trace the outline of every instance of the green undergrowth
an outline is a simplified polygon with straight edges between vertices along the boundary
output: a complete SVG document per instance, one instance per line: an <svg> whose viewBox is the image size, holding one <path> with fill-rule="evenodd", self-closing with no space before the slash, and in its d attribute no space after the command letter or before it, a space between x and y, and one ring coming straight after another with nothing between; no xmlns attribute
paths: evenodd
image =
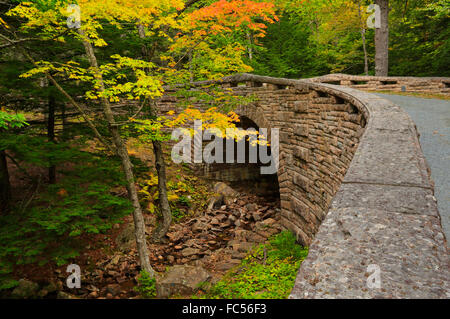
<svg viewBox="0 0 450 319"><path fill-rule="evenodd" d="M174 222L176 223L181 221L187 217L194 215L198 211L202 211L206 206L207 200L211 194L206 185L202 183L200 179L188 173L181 169L178 169L168 176L167 185L168 198ZM159 200L158 183L158 177L154 173L150 173L144 178L138 179L140 190L140 198L143 206L152 214L161 217L158 204Z"/></svg>
<svg viewBox="0 0 450 319"><path fill-rule="evenodd" d="M156 279L151 277L145 270L141 271L140 276L137 278L138 284L134 289L136 291L140 294L141 298L149 299L154 298L155 298L156 294Z"/></svg>
<svg viewBox="0 0 450 319"><path fill-rule="evenodd" d="M70 164L58 168L58 173L62 173L64 177L59 177L56 184L50 185L41 182L38 192L35 185L31 190L34 194L26 194L24 201L18 201L10 213L0 217L0 289L8 289L18 283L9 277L15 265L36 264L41 266L53 261L58 266L66 264L84 249L86 236L103 233L109 230L125 216L131 213L132 208L127 196L117 195L125 190L125 181L120 165L120 161L115 157L107 157L102 154L84 152L75 148L70 148L66 145L64 149L60 147L54 151L57 155L70 160ZM42 158L38 152L42 151L42 146L35 148L28 144L32 157ZM20 159L30 163L36 164L29 155ZM138 162L134 161L135 167L139 166Z"/></svg>
<svg viewBox="0 0 450 319"><path fill-rule="evenodd" d="M260 245L256 248L243 260L239 266L231 270L218 282L205 292L196 295L195 298L223 299L286 299L289 295L292 289L299 267L308 254L308 248L300 246L296 242L295 236L291 232L285 231L272 237L267 244Z"/></svg>

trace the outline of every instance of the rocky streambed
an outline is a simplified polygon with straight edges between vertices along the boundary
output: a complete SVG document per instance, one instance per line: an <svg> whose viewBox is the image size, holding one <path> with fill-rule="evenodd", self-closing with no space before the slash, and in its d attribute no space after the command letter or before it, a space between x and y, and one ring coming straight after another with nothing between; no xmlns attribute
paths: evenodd
<svg viewBox="0 0 450 319"><path fill-rule="evenodd" d="M238 266L252 248L267 241L269 237L281 231L279 201L277 196L259 196L245 192L245 189L235 190L223 183L217 183L214 190L218 195L212 198L206 211L171 226L164 243L149 244L152 267L158 272L156 284L157 298L164 298L175 296L189 296L195 293L199 286L205 283L215 283L231 268ZM105 237L106 244L110 247L108 253L94 253L88 250L73 262L79 264L82 271L81 278L81 288L69 289L66 284L67 273L64 268L55 269L54 280L39 284L25 280L13 290L11 296L18 298L106 298L110 299L139 298L139 294L134 290L140 271L134 239L132 218L128 217L124 223L116 228L111 236ZM147 221L149 235L154 225L154 220L148 216Z"/></svg>

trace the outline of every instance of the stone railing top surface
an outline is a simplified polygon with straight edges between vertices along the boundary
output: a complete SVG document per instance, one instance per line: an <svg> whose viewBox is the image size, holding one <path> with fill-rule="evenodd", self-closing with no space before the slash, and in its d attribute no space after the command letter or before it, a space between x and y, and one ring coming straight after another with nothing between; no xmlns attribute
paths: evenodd
<svg viewBox="0 0 450 319"><path fill-rule="evenodd" d="M366 80L379 81L393 81L397 80L400 81L416 81L416 82L420 81L441 82L450 82L450 77L422 77L400 76L373 76L357 75L353 75L336 73L334 74L330 74L309 79L314 82L318 82L326 80L352 80L357 81L361 80L362 81Z"/></svg>

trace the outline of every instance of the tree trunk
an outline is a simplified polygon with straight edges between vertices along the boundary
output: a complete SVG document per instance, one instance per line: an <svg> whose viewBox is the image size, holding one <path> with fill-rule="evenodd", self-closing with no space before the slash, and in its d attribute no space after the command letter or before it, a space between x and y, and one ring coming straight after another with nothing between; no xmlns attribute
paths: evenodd
<svg viewBox="0 0 450 319"><path fill-rule="evenodd" d="M162 239L167 233L171 224L172 220L172 215L168 198L166 182L166 172L162 146L160 141L153 141L153 148L155 155L155 164L158 175L159 204L163 219L164 220L160 221L152 236L153 241L157 242L162 240Z"/></svg>
<svg viewBox="0 0 450 319"><path fill-rule="evenodd" d="M133 206L133 215L135 230L135 236L141 267L144 270L153 278L155 274L154 271L150 264L149 256L147 246L145 230L145 224L140 203L139 202L132 166L125 143L121 137L110 105L108 99L102 97L103 112L108 123L109 127L109 131L113 139L116 149L117 154L121 160L124 173L126 177L128 194ZM96 72L96 77L99 82L99 89L101 92L105 90L103 79L98 67L97 61L92 44L88 40L84 39L83 44L91 65ZM84 32L80 29L78 29L79 34L84 38L85 36Z"/></svg>
<svg viewBox="0 0 450 319"><path fill-rule="evenodd" d="M63 139L65 138L66 126L67 126L66 109L66 103L62 103L61 106L61 113L62 129L62 133L61 135Z"/></svg>
<svg viewBox="0 0 450 319"><path fill-rule="evenodd" d="M249 60L252 61L253 59L253 38L250 32L250 31L247 30L246 33L248 44L248 52Z"/></svg>
<svg viewBox="0 0 450 319"><path fill-rule="evenodd" d="M47 132L48 140L50 142L55 142L55 107L56 101L54 96L51 92L49 93L48 106ZM48 170L49 182L51 184L55 184L56 182L56 166L54 165L50 165Z"/></svg>
<svg viewBox="0 0 450 319"><path fill-rule="evenodd" d="M167 193L167 182L164 156L162 146L160 141L153 141L153 148L155 156L155 167L157 172L158 178L159 204L159 208L163 218L159 223L157 227L152 235L152 240L156 242L161 241L168 231L172 221L172 214L169 203ZM145 38L145 30L142 24L138 24L138 33L141 38ZM148 54L149 50L143 45L142 51L145 55L148 61L150 61L150 57ZM151 109L151 116L156 116L156 110Z"/></svg>
<svg viewBox="0 0 450 319"><path fill-rule="evenodd" d="M389 13L389 0L376 0L375 2L380 6L381 18L381 27L375 29L375 47L376 51L375 58L375 76L388 76L389 60L389 23L388 19Z"/></svg>
<svg viewBox="0 0 450 319"><path fill-rule="evenodd" d="M0 214L6 214L10 210L11 194L11 188L7 163L6 152L5 150L0 150Z"/></svg>
<svg viewBox="0 0 450 319"><path fill-rule="evenodd" d="M366 42L366 35L365 37L366 30L364 27L364 22L362 21L361 4L361 0L358 3L358 14L361 26L361 35L363 44L364 58L364 71L366 76L370 75L369 74L368 58Z"/></svg>

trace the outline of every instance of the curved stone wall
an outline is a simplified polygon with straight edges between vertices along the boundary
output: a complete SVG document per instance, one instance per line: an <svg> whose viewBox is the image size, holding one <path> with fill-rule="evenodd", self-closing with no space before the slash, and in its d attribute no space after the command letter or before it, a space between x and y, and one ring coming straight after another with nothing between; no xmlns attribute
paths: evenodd
<svg viewBox="0 0 450 319"><path fill-rule="evenodd" d="M250 118L261 128L280 128L280 167L278 172L283 224L297 235L299 242L310 246L310 252L300 270L290 298L449 298L449 261L447 244L442 228L428 168L420 147L416 127L407 114L394 104L371 94L345 87L302 80L290 80L243 74L221 79L222 85L232 88L236 94L257 96L257 102L245 107L239 107L237 112ZM380 273L381 285L374 287L369 283L374 269ZM206 85L212 82L198 82L196 86ZM162 106L166 111L174 105Z"/></svg>
<svg viewBox="0 0 450 319"><path fill-rule="evenodd" d="M381 91L404 92L427 93L436 93L446 95L450 95L450 78L446 77L389 77L367 76L340 74L331 74L323 76L309 79L308 80L317 83L325 83L345 86L367 91Z"/></svg>

